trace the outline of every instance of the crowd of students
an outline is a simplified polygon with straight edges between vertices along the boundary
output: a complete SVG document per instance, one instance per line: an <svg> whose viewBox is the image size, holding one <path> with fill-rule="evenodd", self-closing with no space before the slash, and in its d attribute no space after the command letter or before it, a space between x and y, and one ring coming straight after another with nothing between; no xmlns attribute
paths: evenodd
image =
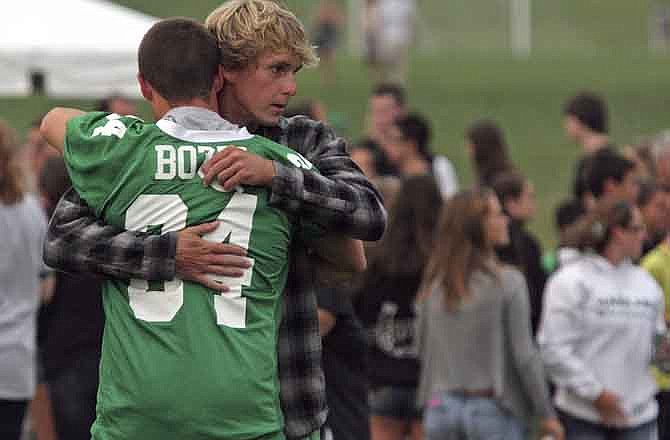
<svg viewBox="0 0 670 440"><path fill-rule="evenodd" d="M94 422L104 324L103 296L110 320L137 326L135 337L154 341L165 336L145 314L121 318L125 309L102 291L101 280L136 279L123 289L179 279L224 289L203 274L219 271L225 283L235 283L250 265L230 243L206 243L199 236L217 229L206 224L160 235L123 229L80 196L88 187L77 181L73 192L64 160L40 136L46 133L62 149L65 135L92 149L103 135L132 152L115 130L167 130L165 121L189 130L169 129L175 139L193 132L242 133L236 123L300 153L274 162L274 176L267 181L247 170L259 166L248 151L212 151L214 165L203 166L204 180L260 187L266 212L282 212L311 234L324 231L366 242L367 269L344 282L331 282L337 275L314 273L317 258L332 258L331 266L346 260L341 254L311 252L320 246L298 241L287 255L273 259L285 266L287 283L277 287L283 316L276 335L276 350L262 353L276 368L268 382L272 423L239 426L198 411L179 412L178 402L162 402L152 428L158 435L195 436L225 429L236 438L267 428L268 438L358 440L528 438L535 434L560 439L649 439L670 437L670 380L666 347L670 288L670 141L665 133L621 150L609 140L606 103L597 93L581 92L568 100L563 110L565 133L583 147L569 199L556 208L559 248L545 253L526 225L535 215L534 186L510 156L502 128L490 120L474 121L464 135L476 182L464 189L448 157L432 152L429 118L409 110L403 87L382 83L370 93L367 132L348 146L320 121L326 117L314 104L298 109L284 108L295 91L295 68L314 59L300 24L290 12L267 0L232 1L212 13L204 29L194 22L164 21L162 26L184 26L209 38L173 42L180 49L223 50L224 82L203 75L211 103L195 92L181 100L203 108L198 109L160 99L185 81L159 82L150 65L140 66L142 91L163 125L114 116L136 113L131 102L115 95L75 140L73 131L53 137L53 126L64 132L63 111L68 121L84 113L60 108L33 126L23 149L8 126L0 125L0 223L9 246L3 246L0 276L0 400L0 437L17 439L27 410L39 438L86 439ZM98 394L97 432L143 432L142 417L105 414L99 403L115 396ZM231 320L213 298L223 341L246 323ZM145 48L166 78L171 66L159 46ZM89 169L74 161L72 149L66 153L70 173L84 180ZM138 368L134 380L147 386L168 367L165 362L148 377ZM248 245L257 272L263 263L262 242ZM251 28L263 25L268 43L249 38ZM158 344L154 349L184 355L179 343ZM119 357L131 342L118 338L111 341ZM38 328L33 319L41 302L46 306ZM242 373L238 365L225 365L220 374ZM240 396L251 405L266 395ZM143 408L141 397L122 408ZM102 377L111 387L120 385L109 375ZM211 55L212 71L218 70L218 57ZM218 365L197 365L211 373ZM230 100L215 101L219 91ZM41 362L35 363L38 339ZM192 416L194 426L179 421Z"/></svg>
<svg viewBox="0 0 670 440"><path fill-rule="evenodd" d="M426 177L435 188L444 188L444 178L434 167L436 159L427 147L430 130L426 120L405 110L403 88L384 84L374 90L369 102L369 132L352 150L352 157L382 188L389 211L389 226L381 243L368 250L368 271L351 288L354 307L368 337L369 352L367 369L370 430L372 440L411 438L493 438L495 433L523 439L538 431L556 438L668 438L667 376L653 365L660 335L666 334L668 286L668 246L670 199L666 176L670 144L662 134L642 144L620 150L609 141L605 100L593 92L582 92L567 100L563 114L566 134L583 147L569 197L555 209L559 248L543 253L539 242L524 225L535 216L534 186L510 156L502 129L492 120L475 121L464 133L476 179L472 187L458 192L455 177L449 179L451 191L442 190L441 215L425 215L423 202L431 191L417 183ZM404 130L408 119L422 120L422 130ZM407 215L407 199L413 202L413 215ZM548 383L555 393L550 401Z"/></svg>

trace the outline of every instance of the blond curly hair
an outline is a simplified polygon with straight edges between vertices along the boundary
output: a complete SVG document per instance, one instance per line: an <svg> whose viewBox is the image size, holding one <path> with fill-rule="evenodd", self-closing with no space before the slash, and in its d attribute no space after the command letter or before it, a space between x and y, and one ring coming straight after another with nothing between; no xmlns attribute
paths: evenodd
<svg viewBox="0 0 670 440"><path fill-rule="evenodd" d="M218 39L222 54L222 65L228 70L240 70L255 62L263 53L268 51L274 53L288 52L297 56L301 65L305 67L312 67L318 65L318 58L314 47L309 43L303 26L294 14L273 0L230 0L221 5L206 18L205 25Z"/></svg>

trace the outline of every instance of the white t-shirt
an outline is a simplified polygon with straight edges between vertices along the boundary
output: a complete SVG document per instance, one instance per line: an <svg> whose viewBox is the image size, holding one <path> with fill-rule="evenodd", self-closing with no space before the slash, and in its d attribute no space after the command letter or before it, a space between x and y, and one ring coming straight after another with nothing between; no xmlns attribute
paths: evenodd
<svg viewBox="0 0 670 440"><path fill-rule="evenodd" d="M446 156L438 155L433 158L432 167L432 171L443 198L446 200L453 195L459 190L459 186L457 176L454 168L451 162Z"/></svg>
<svg viewBox="0 0 670 440"><path fill-rule="evenodd" d="M2 242L0 249L0 399L15 400L23 400L32 398L34 392L36 379L36 322L39 303L40 273L44 267L42 260L42 246L46 228L46 220L43 211L36 198L28 194L22 201L13 205L0 204L0 235Z"/></svg>
<svg viewBox="0 0 670 440"><path fill-rule="evenodd" d="M379 0L377 8L378 24L378 28L380 39L380 43L391 48L401 45L409 45L412 39L413 27L416 14L416 5L414 0Z"/></svg>

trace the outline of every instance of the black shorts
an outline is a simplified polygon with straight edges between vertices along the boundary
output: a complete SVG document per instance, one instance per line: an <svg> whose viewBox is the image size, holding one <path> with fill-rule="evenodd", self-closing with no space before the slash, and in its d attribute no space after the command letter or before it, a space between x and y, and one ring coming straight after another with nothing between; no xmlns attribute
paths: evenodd
<svg viewBox="0 0 670 440"><path fill-rule="evenodd" d="M413 420L421 418L421 412L417 406L416 397L417 388L409 386L384 386L373 389L369 392L368 399L371 416L381 416L399 419Z"/></svg>

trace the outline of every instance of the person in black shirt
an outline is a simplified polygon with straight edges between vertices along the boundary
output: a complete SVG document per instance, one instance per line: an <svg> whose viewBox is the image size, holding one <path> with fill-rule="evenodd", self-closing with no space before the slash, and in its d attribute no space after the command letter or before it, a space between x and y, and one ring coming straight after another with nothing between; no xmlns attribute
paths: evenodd
<svg viewBox="0 0 670 440"><path fill-rule="evenodd" d="M509 216L509 243L496 249L497 254L501 261L516 267L524 274L528 287L532 329L535 334L541 316L542 300L542 294L547 277L542 265L542 252L538 241L525 227L526 223L532 219L535 213L535 196L533 184L517 172L508 172L499 175L493 182L493 188L501 203L504 211Z"/></svg>
<svg viewBox="0 0 670 440"><path fill-rule="evenodd" d="M592 92L583 91L570 98L563 107L563 125L567 136L582 147L582 153L576 165L575 178L573 185L573 194L575 198L582 201L585 209L592 205L592 198L588 190L587 173L591 156L602 149L615 150L610 142L608 134L608 112L606 104L602 97Z"/></svg>
<svg viewBox="0 0 670 440"><path fill-rule="evenodd" d="M90 428L95 418L96 399L98 384L98 369L100 358L104 320L102 304L102 282L100 278L90 275L56 272L55 290L50 305L49 319L45 329L44 354L44 368L52 402L55 427L59 438L69 440L90 440ZM64 161L61 157L54 157L47 160L40 178L40 187L50 215L61 196L71 185Z"/></svg>
<svg viewBox="0 0 670 440"><path fill-rule="evenodd" d="M355 309L366 330L370 346L367 373L371 388L369 398L371 415L370 422L372 440L394 439L409 436L414 440L422 437L421 414L416 403L416 394L419 377L419 366L414 338L415 313L414 302L420 285L425 264L432 249L434 229L442 202L442 198L434 178L430 175L408 177L402 184L391 209L389 225L381 242L374 252L375 257L369 259L369 268L364 274L356 296Z"/></svg>
<svg viewBox="0 0 670 440"><path fill-rule="evenodd" d="M331 288L323 288L317 291L319 326L323 344L322 361L326 383L326 395L329 411L327 419L321 433L321 440L368 440L370 436L369 431L369 408L367 400L368 387L365 368L367 348L364 329L355 315L349 292Z"/></svg>

